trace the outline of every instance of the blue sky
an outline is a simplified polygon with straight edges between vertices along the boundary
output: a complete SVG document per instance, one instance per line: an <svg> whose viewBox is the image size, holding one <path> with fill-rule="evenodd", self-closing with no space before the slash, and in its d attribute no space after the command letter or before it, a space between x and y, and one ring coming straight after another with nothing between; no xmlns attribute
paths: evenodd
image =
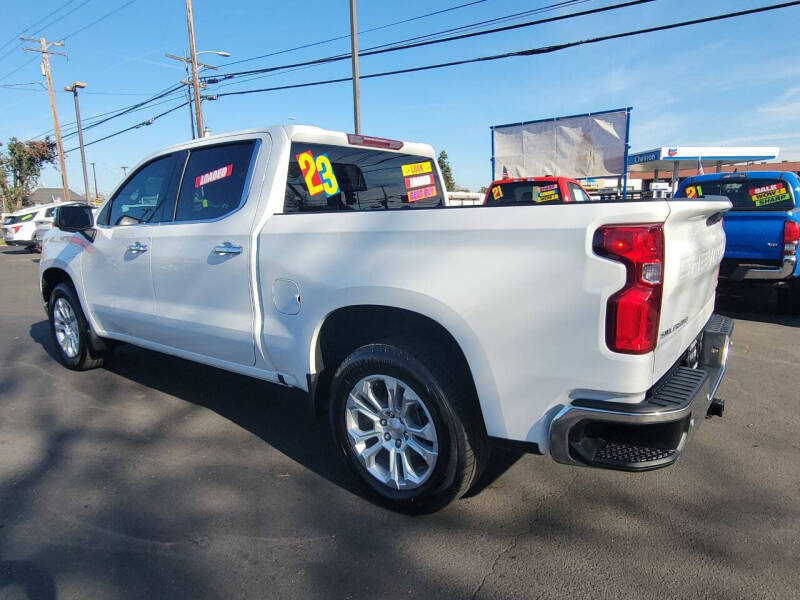
<svg viewBox="0 0 800 600"><path fill-rule="evenodd" d="M665 145L779 145L782 159L800 159L800 38L796 34L800 6L758 15L570 49L555 53L361 81L362 132L379 136L431 143L438 150L447 149L458 184L477 190L491 179L489 125L632 106L631 145L634 151ZM108 18L66 39L68 58L51 58L61 123L75 121L71 94L59 90L75 80L88 82L80 98L83 119L138 102L182 79L183 66L164 57L165 52L180 54L188 43L183 0L135 0ZM226 50L232 58L205 57L225 71L225 63L346 34L349 30L348 0L288 2L194 0L197 50ZM430 47L361 58L362 74L553 44L769 4L778 0L659 0L638 7ZM353 130L351 84L342 84L230 97L203 104L206 119L213 133L295 121L348 132ZM121 166L134 166L145 154L189 137L188 108L183 108L149 125L87 148L87 160L96 162L100 192L109 192L122 178ZM37 21L62 6L53 18L76 9L37 34L58 40L131 0L43 0L33 3L4 2L0 7L0 46ZM459 10L361 35L359 45L363 48L551 4L556 0L488 0ZM0 141L37 136L53 127L46 93L39 85L0 87ZM359 0L359 29L366 29L460 4L468 0L406 0L402 2ZM43 81L34 54L21 51L16 41L0 48L0 86ZM228 91L349 76L350 64L346 61L219 88ZM236 65L232 70L285 64L349 51L349 38L328 44ZM181 94L166 102L86 131L87 142L140 122L181 102ZM83 192L78 151L68 154L67 169L71 188ZM614 3L608 0L589 0L560 12L571 12ZM58 171L48 167L41 180L42 185L60 186ZM64 143L67 150L77 144L73 137Z"/></svg>

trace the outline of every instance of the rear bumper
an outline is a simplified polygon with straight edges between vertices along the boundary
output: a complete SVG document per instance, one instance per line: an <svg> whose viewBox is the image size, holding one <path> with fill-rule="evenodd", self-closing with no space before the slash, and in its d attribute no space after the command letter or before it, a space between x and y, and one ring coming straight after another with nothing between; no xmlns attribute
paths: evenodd
<svg viewBox="0 0 800 600"><path fill-rule="evenodd" d="M633 471L650 470L667 466L675 462L707 414L725 371L733 323L731 319L718 315L713 315L698 338L699 354L695 366L682 366L685 356L648 392L645 400L637 405L594 400L575 400L556 415L550 426L550 453L556 461L566 464Z"/></svg>
<svg viewBox="0 0 800 600"><path fill-rule="evenodd" d="M797 256L784 256L780 267L770 268L756 267L744 265L740 265L726 274L720 274L720 279L731 281L754 280L782 280L791 278L794 274L797 264Z"/></svg>

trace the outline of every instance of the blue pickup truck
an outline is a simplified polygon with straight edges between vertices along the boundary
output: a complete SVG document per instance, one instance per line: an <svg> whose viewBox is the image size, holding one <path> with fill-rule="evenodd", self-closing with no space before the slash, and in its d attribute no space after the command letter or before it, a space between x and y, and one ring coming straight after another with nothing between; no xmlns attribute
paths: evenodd
<svg viewBox="0 0 800 600"><path fill-rule="evenodd" d="M779 285L785 301L792 311L800 311L800 266L797 259L798 241L800 237L800 181L795 173L774 171L747 172L721 173L689 177L681 182L675 197L692 198L721 195L729 198L734 207L724 216L724 228L727 238L725 253L720 269L720 280Z"/></svg>

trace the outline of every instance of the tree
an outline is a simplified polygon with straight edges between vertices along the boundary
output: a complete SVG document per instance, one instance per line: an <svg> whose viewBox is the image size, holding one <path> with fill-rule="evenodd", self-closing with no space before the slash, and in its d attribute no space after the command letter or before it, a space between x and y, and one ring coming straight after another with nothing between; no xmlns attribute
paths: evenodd
<svg viewBox="0 0 800 600"><path fill-rule="evenodd" d="M0 152L0 194L3 210L11 212L18 210L27 202L30 195L37 185L43 165L55 163L56 151L55 143L47 137L44 141L32 141L22 142L15 138L11 138L9 142L5 153Z"/></svg>
<svg viewBox="0 0 800 600"><path fill-rule="evenodd" d="M449 162L449 158L445 150L442 150L439 155L437 160L444 180L447 191L455 191L456 185L452 172L452 170Z"/></svg>

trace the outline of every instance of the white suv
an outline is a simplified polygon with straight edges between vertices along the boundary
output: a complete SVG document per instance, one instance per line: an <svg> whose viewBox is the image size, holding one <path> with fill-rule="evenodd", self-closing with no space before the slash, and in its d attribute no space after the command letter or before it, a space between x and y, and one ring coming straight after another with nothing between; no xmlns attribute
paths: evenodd
<svg viewBox="0 0 800 600"><path fill-rule="evenodd" d="M41 246L42 234L51 228L56 207L75 203L50 203L25 208L5 216L2 223L4 242L9 245L23 246L32 253ZM45 230L37 237L37 231L40 227Z"/></svg>
<svg viewBox="0 0 800 600"><path fill-rule="evenodd" d="M7 245L25 246L29 251L33 252L35 248L35 222L38 217L44 214L44 210L43 206L36 206L23 209L6 216L3 220L3 239Z"/></svg>

